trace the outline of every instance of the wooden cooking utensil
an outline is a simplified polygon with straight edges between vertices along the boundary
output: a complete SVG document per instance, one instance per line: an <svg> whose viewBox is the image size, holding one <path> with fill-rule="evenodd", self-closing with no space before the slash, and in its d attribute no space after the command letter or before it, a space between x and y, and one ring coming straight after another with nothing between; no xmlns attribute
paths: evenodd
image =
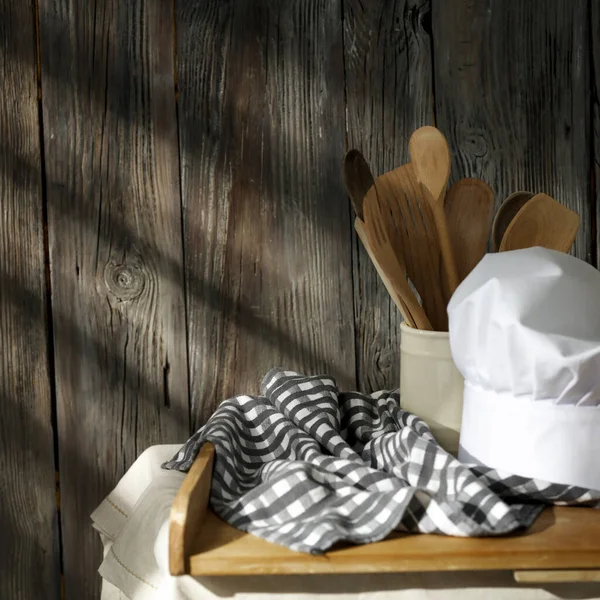
<svg viewBox="0 0 600 600"><path fill-rule="evenodd" d="M459 279L463 280L483 257L487 250L494 207L494 194L489 185L478 179L466 178L458 181L452 185L446 196L444 208Z"/></svg>
<svg viewBox="0 0 600 600"><path fill-rule="evenodd" d="M501 241L508 226L517 213L535 194L525 191L517 191L506 198L500 206L493 220L491 236L491 243L492 251L497 252L500 247Z"/></svg>
<svg viewBox="0 0 600 600"><path fill-rule="evenodd" d="M367 200L363 206L365 221L365 227L373 253L382 269L389 279L393 287L406 306L417 328L421 329L432 330L431 324L423 308L418 301L410 287L404 271L391 245L388 232L389 224L377 193L373 198Z"/></svg>
<svg viewBox="0 0 600 600"><path fill-rule="evenodd" d="M420 296L425 313L436 331L446 331L448 326L446 306L440 285L440 249L431 208L428 203L424 201L411 164L405 164L377 178L377 186L382 205L391 219L392 228L390 236L396 255L402 258L407 275Z"/></svg>
<svg viewBox="0 0 600 600"><path fill-rule="evenodd" d="M449 292L453 293L457 286L459 281L446 221L444 206L445 193L450 171L450 154L446 138L436 127L426 126L416 130L411 137L409 143L410 156L415 170L417 180L421 185L425 198L431 206L439 239L441 251Z"/></svg>
<svg viewBox="0 0 600 600"><path fill-rule="evenodd" d="M539 246L563 252L569 252L574 242L580 222L579 215L545 194L537 194L527 202L518 212L508 226L500 244L500 251L506 251Z"/></svg>
<svg viewBox="0 0 600 600"><path fill-rule="evenodd" d="M344 179L356 216L364 222L363 205L370 192L373 196L377 196L378 189L368 163L360 151L353 149L347 152L344 158L343 167L343 171ZM407 271L401 259L401 255L397 252L397 257L400 261L404 271ZM395 251L397 247L393 238L390 240Z"/></svg>
<svg viewBox="0 0 600 600"><path fill-rule="evenodd" d="M417 326L407 306L399 295L373 252L369 238L365 230L363 219L363 207L366 197L369 192L376 196L377 190L373 176L369 166L361 152L355 149L350 149L344 157L342 170L344 182L356 215L354 223L355 230L386 289L405 320L413 327ZM405 270L404 265L400 266Z"/></svg>
<svg viewBox="0 0 600 600"><path fill-rule="evenodd" d="M403 319L414 328L418 328L409 310L404 301L399 295L374 254L368 237L365 228L364 223L360 218L356 217L354 223L355 230L365 249L378 274L390 296L402 315Z"/></svg>
<svg viewBox="0 0 600 600"><path fill-rule="evenodd" d="M346 152L343 161L342 173L344 182L355 212L360 219L364 221L363 206L363 201L369 190L375 183L370 169L364 157L360 151L356 149L351 149Z"/></svg>

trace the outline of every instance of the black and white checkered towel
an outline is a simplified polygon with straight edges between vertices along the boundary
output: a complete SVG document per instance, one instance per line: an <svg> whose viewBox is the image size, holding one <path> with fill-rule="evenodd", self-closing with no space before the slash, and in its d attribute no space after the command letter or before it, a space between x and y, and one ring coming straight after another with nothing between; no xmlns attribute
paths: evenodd
<svg viewBox="0 0 600 600"><path fill-rule="evenodd" d="M370 395L339 392L332 377L309 377L275 368L263 378L260 397L240 396L224 401L208 421L164 467L187 472L204 442L209 441L217 447L210 500L214 511L232 526L298 551L321 554L338 541L366 543L384 539L392 530L464 536L500 535L530 525L546 504L570 504L600 506L600 492L533 480L459 462L438 445L424 421L400 408L398 392L381 391Z"/></svg>

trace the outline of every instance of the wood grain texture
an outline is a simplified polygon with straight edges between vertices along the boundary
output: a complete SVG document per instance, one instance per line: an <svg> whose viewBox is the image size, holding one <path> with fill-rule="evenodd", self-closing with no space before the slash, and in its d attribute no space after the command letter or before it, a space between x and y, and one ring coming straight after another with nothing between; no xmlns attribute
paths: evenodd
<svg viewBox="0 0 600 600"><path fill-rule="evenodd" d="M174 73L172 3L141 0L86 3L66 0L39 0L42 70L44 135L46 162L53 317L54 321L65 582L66 599L99 598L100 543L88 517L140 453L151 444L184 441L189 434L186 338Z"/></svg>
<svg viewBox="0 0 600 600"><path fill-rule="evenodd" d="M433 122L432 75L429 28L430 0L344 0L343 7L345 79L346 83L348 146L362 150L376 177L409 161L408 140L416 128ZM401 317L358 239L354 238L353 250L355 317L358 383L362 391L399 387L399 341Z"/></svg>
<svg viewBox="0 0 600 600"><path fill-rule="evenodd" d="M355 365L350 244L351 228L350 213L340 174L344 151L343 66L340 0L176 1L178 50L179 115L185 224L186 272L189 308L192 412L194 427L201 425L227 395L258 391L259 380L275 364L307 373L330 372L342 389L355 386Z"/></svg>
<svg viewBox="0 0 600 600"><path fill-rule="evenodd" d="M519 189L549 195L578 213L583 221L574 248L574 255L592 261L592 228L589 175L590 165L590 115L589 62L590 54L588 1L535 0L524 2L453 0L432 0L437 125L447 137L453 154L453 180L465 177L478 177L490 184L496 195L498 204L511 193Z"/></svg>
<svg viewBox="0 0 600 600"><path fill-rule="evenodd" d="M41 598L58 600L60 573L49 367L44 256L42 195L36 72L35 14L32 3L0 0L0 80L3 84L0 99L0 497L0 598L34 600Z"/></svg>

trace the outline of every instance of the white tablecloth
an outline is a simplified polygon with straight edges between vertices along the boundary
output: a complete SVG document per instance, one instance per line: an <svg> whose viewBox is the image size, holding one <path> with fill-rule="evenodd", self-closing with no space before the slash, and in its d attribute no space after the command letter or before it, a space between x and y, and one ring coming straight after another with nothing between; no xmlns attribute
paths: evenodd
<svg viewBox="0 0 600 600"><path fill-rule="evenodd" d="M557 584L550 586L525 586L514 583L511 572L388 574L350 575L222 577L193 578L189 577L171 577L168 572L168 527L170 507L184 476L180 473L162 470L159 465L176 452L181 445L163 445L150 447L136 461L111 493L92 514L92 521L104 546L104 559L99 569L103 581L102 600L206 600L234 598L238 600L517 600L585 599L600 600L600 584Z"/></svg>

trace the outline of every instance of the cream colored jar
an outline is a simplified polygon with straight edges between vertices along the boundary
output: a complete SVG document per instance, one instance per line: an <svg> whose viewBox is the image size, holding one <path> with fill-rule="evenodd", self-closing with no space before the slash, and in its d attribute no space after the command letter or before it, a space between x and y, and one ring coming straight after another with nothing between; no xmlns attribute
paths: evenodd
<svg viewBox="0 0 600 600"><path fill-rule="evenodd" d="M419 330L411 327L404 322L401 325L401 362L400 391L402 408L422 418L429 426L433 434L442 447L455 456L458 451L463 401L464 380L453 362L450 348L448 332L439 332Z"/></svg>

